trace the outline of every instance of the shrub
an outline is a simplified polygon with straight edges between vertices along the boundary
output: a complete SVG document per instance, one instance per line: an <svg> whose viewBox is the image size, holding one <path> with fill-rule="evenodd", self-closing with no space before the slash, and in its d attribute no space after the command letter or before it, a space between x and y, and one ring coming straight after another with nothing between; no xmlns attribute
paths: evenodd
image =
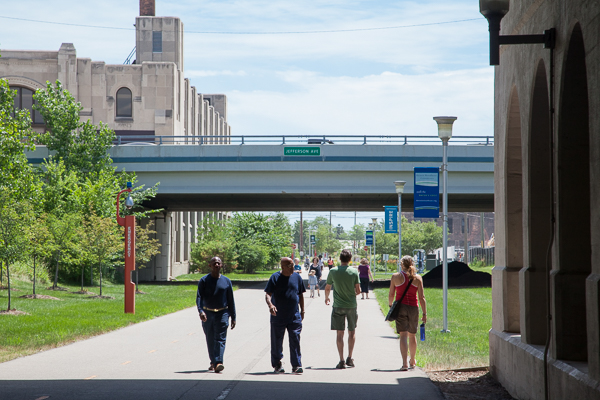
<svg viewBox="0 0 600 400"><path fill-rule="evenodd" d="M203 241L191 244L190 263L190 272L198 272L206 274L210 272L209 263L213 257L220 257L223 264L223 273L228 273L234 270L238 266L235 263L236 255L231 241L223 240L214 240L210 241Z"/></svg>

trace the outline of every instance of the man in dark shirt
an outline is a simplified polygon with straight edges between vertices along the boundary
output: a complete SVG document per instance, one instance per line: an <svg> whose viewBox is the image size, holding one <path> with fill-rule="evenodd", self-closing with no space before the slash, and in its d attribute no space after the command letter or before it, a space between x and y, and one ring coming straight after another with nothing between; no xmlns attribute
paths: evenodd
<svg viewBox="0 0 600 400"><path fill-rule="evenodd" d="M236 315L232 284L229 278L221 275L222 262L219 257L213 257L210 262L211 273L201 278L198 285L197 296L196 302L199 314L206 337L208 352L211 364L208 370L213 370L218 373L224 369L223 361L229 318L231 318L231 329L234 329L236 322Z"/></svg>
<svg viewBox="0 0 600 400"><path fill-rule="evenodd" d="M294 273L294 264L291 258L283 257L281 261L281 271L272 274L265 289L265 298L271 315L270 319L271 329L271 362L275 373L285 373L282 366L283 350L283 341L286 329L288 332L292 372L299 374L303 372L301 361L300 340L300 335L302 328L302 321L304 317L304 301L303 294L306 290L300 274Z"/></svg>

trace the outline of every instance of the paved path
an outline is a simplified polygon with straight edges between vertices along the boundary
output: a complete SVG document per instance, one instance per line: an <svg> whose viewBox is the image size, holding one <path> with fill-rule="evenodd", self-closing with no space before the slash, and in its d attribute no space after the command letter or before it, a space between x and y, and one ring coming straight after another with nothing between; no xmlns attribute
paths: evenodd
<svg viewBox="0 0 600 400"><path fill-rule="evenodd" d="M254 289L241 289L235 292L239 326L229 331L223 373L217 374L206 371L209 363L200 321L195 307L66 346L0 364L0 400L85 399L133 399L166 400L211 399L227 400L254 399L392 399L444 399L422 370L399 372L401 364L398 342L392 330L384 320L374 296L367 300L358 300L359 314L355 352L355 369L335 370L338 359L334 333L329 328L331 306L324 305L324 291L314 299L306 298L306 313L301 341L303 357L304 375L273 374L270 362L269 315L264 299L263 284ZM284 367L290 372L287 336L284 343Z"/></svg>

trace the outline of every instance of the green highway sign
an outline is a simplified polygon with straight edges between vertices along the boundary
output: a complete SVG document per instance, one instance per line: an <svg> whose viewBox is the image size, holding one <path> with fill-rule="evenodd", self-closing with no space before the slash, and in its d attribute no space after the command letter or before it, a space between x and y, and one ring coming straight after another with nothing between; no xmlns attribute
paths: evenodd
<svg viewBox="0 0 600 400"><path fill-rule="evenodd" d="M284 147L284 156L320 156L320 147Z"/></svg>

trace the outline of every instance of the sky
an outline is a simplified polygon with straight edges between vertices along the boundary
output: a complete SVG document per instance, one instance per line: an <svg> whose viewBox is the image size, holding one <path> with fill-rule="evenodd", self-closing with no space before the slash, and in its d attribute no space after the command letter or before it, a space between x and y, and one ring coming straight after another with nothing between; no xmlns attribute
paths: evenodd
<svg viewBox="0 0 600 400"><path fill-rule="evenodd" d="M452 135L471 136L493 136L493 67L489 66L488 27L474 0L363 1L359 0L156 0L156 16L178 16L184 24L184 74L200 93L221 93L228 96L228 119L233 135L412 135L437 136L437 126L431 117L439 115L457 116ZM135 17L139 15L139 0L105 0L93 3L76 0L23 0L4 2L0 11L0 49L58 50L62 43L73 43L79 57L121 65L135 46ZM349 229L354 222L354 213L334 213L341 215L331 220ZM358 223L367 223L379 213L359 213ZM287 213L293 221L300 213ZM329 217L329 211L320 214Z"/></svg>

